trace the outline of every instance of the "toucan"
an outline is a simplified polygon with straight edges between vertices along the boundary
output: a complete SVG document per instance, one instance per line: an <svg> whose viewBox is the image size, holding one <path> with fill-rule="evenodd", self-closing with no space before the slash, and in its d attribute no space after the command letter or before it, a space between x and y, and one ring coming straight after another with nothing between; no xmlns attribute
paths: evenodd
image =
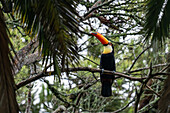
<svg viewBox="0 0 170 113"><path fill-rule="evenodd" d="M115 78L115 77L116 76L105 73L103 73L103 70L116 71L115 61L114 52L114 48L113 44L106 39L103 35L97 32L93 33L90 33L94 36L103 44L104 48L104 50L102 54L101 53L100 64L100 69L102 69L102 72L100 74L100 79L102 86L101 90L101 94L103 97L107 97L112 96L112 91L111 87Z"/></svg>

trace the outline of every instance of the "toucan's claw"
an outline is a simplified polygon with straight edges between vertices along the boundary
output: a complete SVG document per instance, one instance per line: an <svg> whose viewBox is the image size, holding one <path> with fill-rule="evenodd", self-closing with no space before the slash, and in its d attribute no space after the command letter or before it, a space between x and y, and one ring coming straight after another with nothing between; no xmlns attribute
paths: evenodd
<svg viewBox="0 0 170 113"><path fill-rule="evenodd" d="M104 72L104 69L101 69L103 75Z"/></svg>

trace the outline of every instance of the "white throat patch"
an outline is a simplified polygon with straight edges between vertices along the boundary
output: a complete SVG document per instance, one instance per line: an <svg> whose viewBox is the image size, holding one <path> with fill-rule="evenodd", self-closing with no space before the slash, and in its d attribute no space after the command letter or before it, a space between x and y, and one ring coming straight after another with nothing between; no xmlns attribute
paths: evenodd
<svg viewBox="0 0 170 113"><path fill-rule="evenodd" d="M111 45L106 45L108 46L104 46L104 49L103 54L107 54L112 52L112 50L113 50Z"/></svg>

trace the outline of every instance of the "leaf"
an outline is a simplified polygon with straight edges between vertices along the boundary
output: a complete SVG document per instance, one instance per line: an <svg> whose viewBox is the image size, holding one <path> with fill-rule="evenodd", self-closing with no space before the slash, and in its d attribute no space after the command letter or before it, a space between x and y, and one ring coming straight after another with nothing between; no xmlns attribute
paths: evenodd
<svg viewBox="0 0 170 113"><path fill-rule="evenodd" d="M61 74L60 68L59 67L58 62L55 55L53 57L54 70L54 74L57 74L58 77L60 82L61 82L60 78Z"/></svg>
<svg viewBox="0 0 170 113"><path fill-rule="evenodd" d="M164 45L165 39L169 37L169 33L170 29L169 31L170 21L170 16L169 12L170 8L170 1L164 0L149 0L146 6L146 21L144 29L146 32L145 31L146 41L148 41L152 36L152 44L155 46L153 47L158 49L159 47Z"/></svg>
<svg viewBox="0 0 170 113"><path fill-rule="evenodd" d="M37 0L31 1L33 0L21 0L23 1L18 0L14 0L14 7L16 11L23 21L26 28L26 30L29 34L29 35L33 37L34 35L38 34L39 44L40 44L39 51L42 47L43 63L44 63L45 59L47 63L49 57L52 56L53 58L53 54L58 53L55 55L59 58L61 58L60 54L65 53L66 53L66 57L68 57L69 61L73 61L77 62L78 57L76 49L77 45L73 43L75 43L77 39L75 35L72 34L76 34L78 35L79 28L78 15L73 6L77 6L76 5L77 0L69 1L71 0L57 0L53 1L49 0L43 0L40 2ZM74 38L73 40L70 38ZM68 44L72 43L71 45Z"/></svg>

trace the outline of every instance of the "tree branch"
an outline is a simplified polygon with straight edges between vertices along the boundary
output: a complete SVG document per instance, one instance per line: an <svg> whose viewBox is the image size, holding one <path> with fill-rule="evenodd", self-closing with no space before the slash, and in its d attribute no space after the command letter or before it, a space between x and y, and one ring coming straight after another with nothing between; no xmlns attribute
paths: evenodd
<svg viewBox="0 0 170 113"><path fill-rule="evenodd" d="M17 87L16 90L30 83L39 79L43 77L46 77L51 75L55 75L54 71L44 72L44 71L38 74L38 75L23 81L17 84L16 87ZM122 77L131 81L134 81L143 82L144 79L146 79L146 77L132 77L123 73L110 71L106 70L105 70L102 72L108 74L112 75L116 75L120 77ZM85 67L78 67L76 68L69 68L61 70L61 72L71 72L82 71L86 71L94 73L100 73L103 71L100 69ZM159 75L170 75L170 73L155 73L153 74L149 75L152 77Z"/></svg>
<svg viewBox="0 0 170 113"><path fill-rule="evenodd" d="M99 66L99 64L88 58L80 54L79 53L80 56L89 61Z"/></svg>
<svg viewBox="0 0 170 113"><path fill-rule="evenodd" d="M146 86L146 85L151 78L152 76L151 77L152 73L152 63L151 61L150 68L150 72L149 70L148 76L141 86L140 89L139 94L137 91L136 93L137 97L135 103L135 109L134 113L137 113L138 109L138 105L141 97Z"/></svg>
<svg viewBox="0 0 170 113"><path fill-rule="evenodd" d="M62 72L66 72L67 71L71 72L76 71L88 71L94 73L100 73L103 71L100 69L85 67L78 67L76 68L71 68L62 70ZM128 75L118 72L108 71L109 70L104 70L103 73L106 73L112 75L117 75L124 78L134 81L136 81L143 82L141 81L145 78L133 77L132 77ZM51 73L53 73L52 71Z"/></svg>
<svg viewBox="0 0 170 113"><path fill-rule="evenodd" d="M118 113L122 111L128 107L135 99L135 98L126 105L122 108L115 111L112 113Z"/></svg>
<svg viewBox="0 0 170 113"><path fill-rule="evenodd" d="M135 70L133 70L127 73L131 73L138 72L144 70L150 69L150 67L145 67L143 68L139 68ZM164 63L166 64L159 64L152 66L152 68L156 68L164 66L168 66L166 67L170 66L170 64Z"/></svg>
<svg viewBox="0 0 170 113"><path fill-rule="evenodd" d="M16 90L30 83L43 77L49 76L52 75L56 74L53 72L55 71L52 71L44 73L44 71L38 74L38 75L31 78L25 80L16 85L17 89L16 87ZM61 70L61 72L65 72L69 71L67 72L82 71L88 71L94 73L99 73L103 71L100 69L91 68L87 67L78 67L76 68L70 68ZM124 78L134 81L137 81L142 82L143 78L144 79L146 78L132 77L131 77L122 73L118 72L108 71L109 70L104 70L103 73L106 73L112 75L117 75Z"/></svg>
<svg viewBox="0 0 170 113"><path fill-rule="evenodd" d="M143 50L137 57L134 61L130 68L129 68L128 72L130 72L133 67L134 66L136 62L143 53L151 47L151 44L150 46Z"/></svg>
<svg viewBox="0 0 170 113"><path fill-rule="evenodd" d="M147 88L159 97L161 97L160 94L159 94L153 90L150 86L146 85Z"/></svg>
<svg viewBox="0 0 170 113"><path fill-rule="evenodd" d="M22 87L30 83L39 79L43 77L50 76L46 74L45 74L42 72L40 73L36 76L32 77L21 82L16 85L16 89L14 90L17 90Z"/></svg>
<svg viewBox="0 0 170 113"><path fill-rule="evenodd" d="M109 4L115 0L111 0L102 4L101 4L101 1L96 2L95 4L92 6L92 9L84 15L84 20L91 16L95 10ZM98 5L98 4L101 4L101 5ZM98 6L97 6L98 5Z"/></svg>

